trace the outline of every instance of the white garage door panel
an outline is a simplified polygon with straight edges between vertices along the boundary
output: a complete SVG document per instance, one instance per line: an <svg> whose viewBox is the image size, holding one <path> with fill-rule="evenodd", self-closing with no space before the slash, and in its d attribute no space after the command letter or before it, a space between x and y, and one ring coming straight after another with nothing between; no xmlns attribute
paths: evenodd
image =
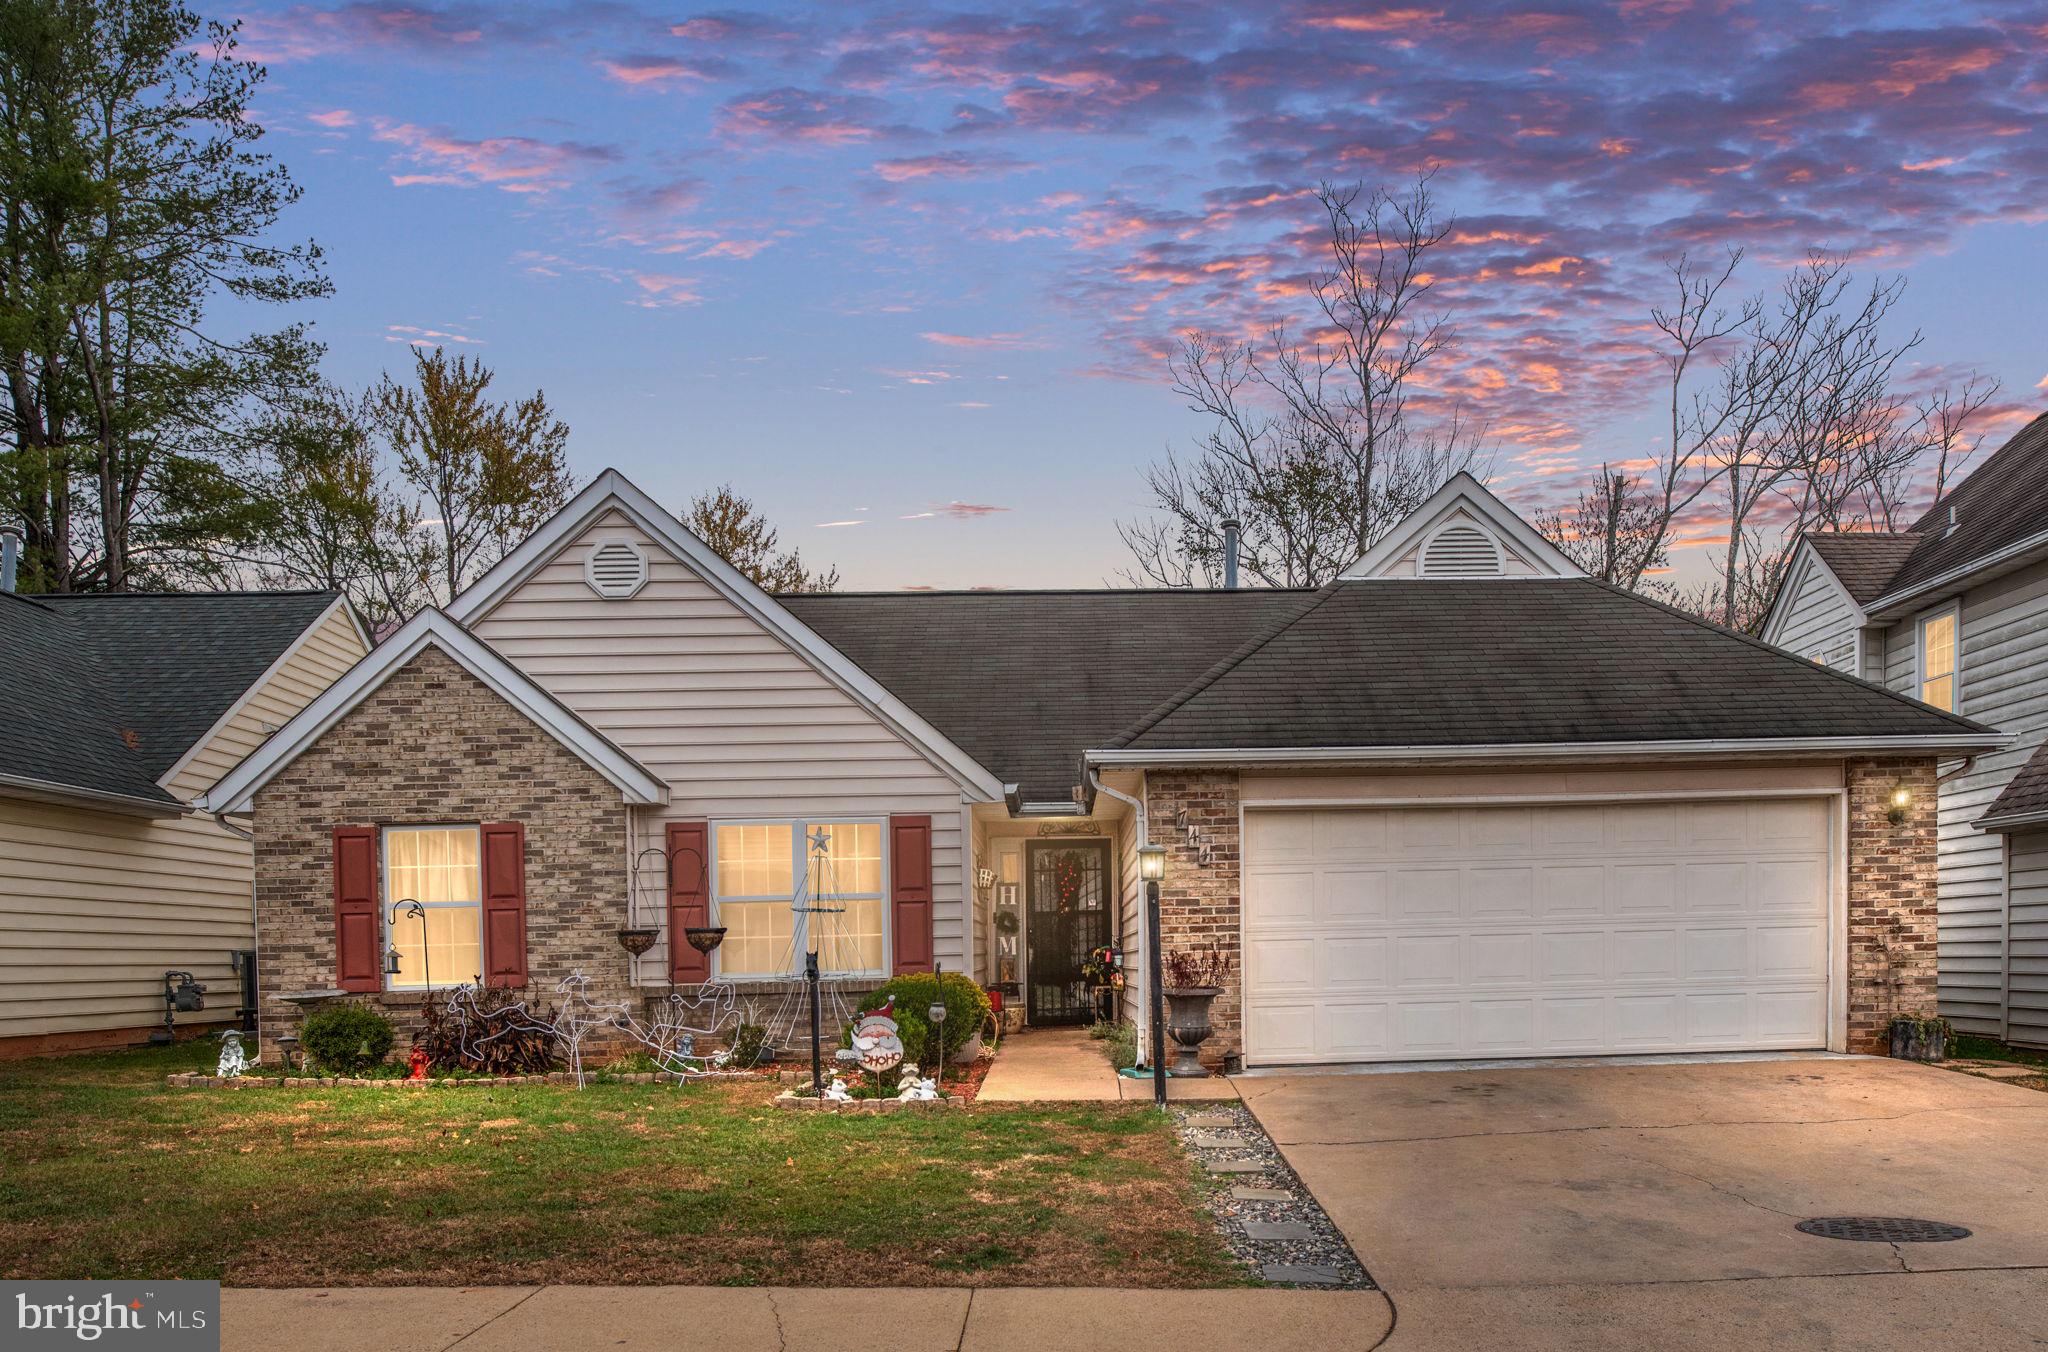
<svg viewBox="0 0 2048 1352"><path fill-rule="evenodd" d="M1553 806L1248 811L1243 933L1247 1059L1259 1063L1810 1047L1825 1045L1827 1015L1829 868L1828 803L1803 800L1664 802Z"/></svg>

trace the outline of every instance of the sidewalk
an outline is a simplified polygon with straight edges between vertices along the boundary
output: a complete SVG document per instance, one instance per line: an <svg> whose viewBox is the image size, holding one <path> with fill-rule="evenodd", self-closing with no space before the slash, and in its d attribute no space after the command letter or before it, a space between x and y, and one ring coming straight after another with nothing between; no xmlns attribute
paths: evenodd
<svg viewBox="0 0 2048 1352"><path fill-rule="evenodd" d="M1123 1290L1086 1288L874 1289L551 1286L478 1288L231 1289L223 1291L223 1352L443 1352L459 1343L463 1352L574 1352L578 1349L661 1352L1029 1352L1184 1352L1191 1348L1257 1348L1264 1352L1367 1352L1384 1338L1392 1323L1389 1305L1379 1293L1269 1290Z"/></svg>
<svg viewBox="0 0 2048 1352"><path fill-rule="evenodd" d="M1132 1100L1150 1102L1154 1094L1152 1080L1119 1077L1099 1046L1083 1028L1026 1029L1003 1039L993 1064L977 1095L978 1102L1067 1102ZM1235 1100L1239 1095L1228 1079L1216 1076L1205 1079L1168 1079L1168 1097L1174 1101Z"/></svg>

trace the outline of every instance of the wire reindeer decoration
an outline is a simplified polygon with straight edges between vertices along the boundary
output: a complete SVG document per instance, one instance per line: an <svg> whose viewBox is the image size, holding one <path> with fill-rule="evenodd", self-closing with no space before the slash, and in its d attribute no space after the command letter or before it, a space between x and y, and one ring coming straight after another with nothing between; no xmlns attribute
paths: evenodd
<svg viewBox="0 0 2048 1352"><path fill-rule="evenodd" d="M700 1057L696 1049L697 1040L722 1038L729 1042L742 1018L736 995L729 985L717 984L702 988L695 996L672 992L644 1024L633 1016L630 1001L599 1001L589 997L589 977L578 968L560 980L554 987L559 1002L552 1018L533 1011L523 1000L486 1012L479 1006L480 987L461 986L449 994L445 1013L455 1023L458 1049L467 1058L482 1060L482 1048L493 1041L517 1035L538 1034L554 1039L580 1089L587 1084L583 1055L585 1039L598 1030L615 1029L646 1050L658 1069L683 1079L712 1073L727 1064L729 1052Z"/></svg>

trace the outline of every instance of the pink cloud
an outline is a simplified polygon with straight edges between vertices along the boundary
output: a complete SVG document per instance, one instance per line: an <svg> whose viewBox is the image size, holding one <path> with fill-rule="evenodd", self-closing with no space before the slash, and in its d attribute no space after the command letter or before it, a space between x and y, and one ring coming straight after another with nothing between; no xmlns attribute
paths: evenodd
<svg viewBox="0 0 2048 1352"><path fill-rule="evenodd" d="M615 162L621 155L614 147L575 142L550 142L524 136L507 136L467 139L438 129L377 119L372 139L400 147L404 157L425 168L425 172L397 175L392 179L396 186L436 185L489 186L515 193L538 193L566 187L580 172Z"/></svg>
<svg viewBox="0 0 2048 1352"><path fill-rule="evenodd" d="M1039 167L1008 154L949 151L923 155L880 160L873 167L873 172L890 183L932 178L959 179L988 177L1033 169Z"/></svg>
<svg viewBox="0 0 2048 1352"><path fill-rule="evenodd" d="M1039 347L1044 344L1015 333L1000 333L981 335L968 335L937 331L925 331L918 336L925 341L946 347L992 350L1014 350Z"/></svg>
<svg viewBox="0 0 2048 1352"><path fill-rule="evenodd" d="M329 111L310 114L308 120L323 127L338 129L355 125L357 120L353 113L345 109L336 109Z"/></svg>

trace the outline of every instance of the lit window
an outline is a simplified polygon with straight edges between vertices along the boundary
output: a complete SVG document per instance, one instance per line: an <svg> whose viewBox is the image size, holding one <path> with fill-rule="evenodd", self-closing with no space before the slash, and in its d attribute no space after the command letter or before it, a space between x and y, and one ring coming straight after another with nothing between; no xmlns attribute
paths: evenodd
<svg viewBox="0 0 2048 1352"><path fill-rule="evenodd" d="M827 822L720 823L714 837L716 923L728 930L717 955L720 976L739 978L789 976L800 970L808 944L807 927L816 934L821 969L839 975L885 974L885 930L883 824L878 821ZM800 915L792 907L800 892L845 909L830 914ZM822 832L825 849L814 857L811 836Z"/></svg>
<svg viewBox="0 0 2048 1352"><path fill-rule="evenodd" d="M1957 614L1952 610L1923 620L1919 628L1919 697L1923 702L1953 713L1956 707L1957 647Z"/></svg>
<svg viewBox="0 0 2048 1352"><path fill-rule="evenodd" d="M386 975L387 988L397 990L435 988L479 981L482 968L480 917L481 876L478 828L464 827L388 828L385 833L386 888L385 931L388 945L398 953L398 972ZM403 902L419 901L425 916L413 916Z"/></svg>

